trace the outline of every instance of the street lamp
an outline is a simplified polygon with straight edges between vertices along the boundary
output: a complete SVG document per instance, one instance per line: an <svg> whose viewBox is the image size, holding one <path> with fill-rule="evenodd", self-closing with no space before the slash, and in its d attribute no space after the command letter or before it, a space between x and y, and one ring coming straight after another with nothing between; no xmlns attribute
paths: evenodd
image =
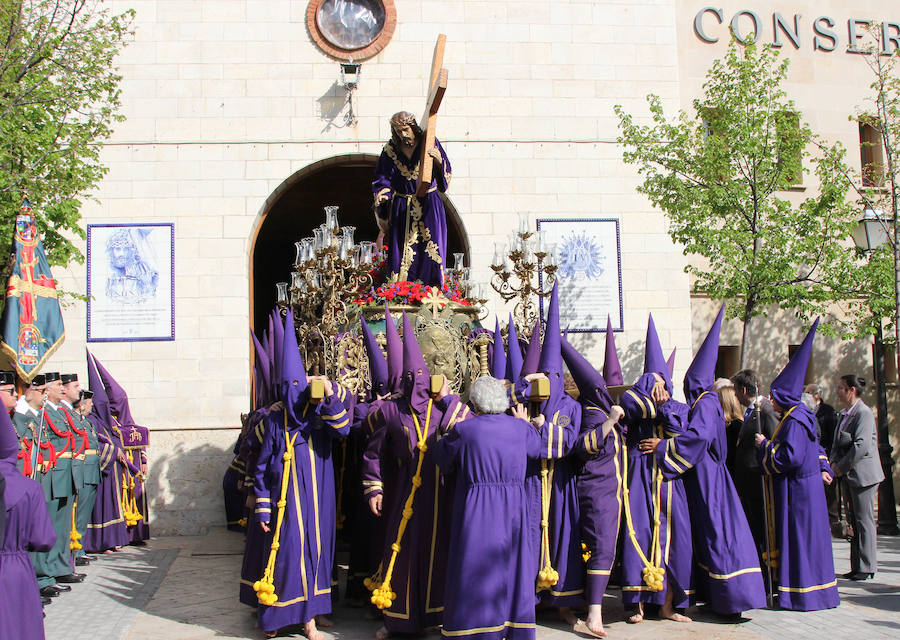
<svg viewBox="0 0 900 640"><path fill-rule="evenodd" d="M889 438L887 396L884 363L884 351L881 317L873 319L876 331L874 340L873 359L877 398L877 434L879 455L885 478L879 485L878 494L878 522L877 529L879 534L894 535L900 534L898 526L892 472L893 461L892 450ZM853 237L857 247L862 251L868 254L889 241L889 224L891 220L885 218L880 211L867 207L862 218L853 229Z"/></svg>

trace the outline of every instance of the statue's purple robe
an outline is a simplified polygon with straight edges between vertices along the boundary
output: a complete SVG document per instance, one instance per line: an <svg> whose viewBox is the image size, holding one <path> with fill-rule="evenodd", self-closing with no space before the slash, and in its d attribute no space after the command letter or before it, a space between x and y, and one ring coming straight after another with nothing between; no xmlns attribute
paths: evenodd
<svg viewBox="0 0 900 640"><path fill-rule="evenodd" d="M823 451L816 438L816 417L801 403L787 410L772 439L761 442L757 452L761 470L770 482L769 488L774 494L774 505L770 505L770 514L774 515L775 544L778 566L777 571L779 606L785 609L810 611L837 607L840 601L836 583L828 514L821 471L826 470Z"/></svg>
<svg viewBox="0 0 900 640"><path fill-rule="evenodd" d="M375 196L387 195L388 199L378 207L376 214L390 223L385 239L388 249L388 266L392 274L399 274L401 280L420 280L426 285L442 286L443 280L443 268L447 258L447 225L445 212L440 193L447 190L451 175L450 159L436 138L435 145L442 157L443 165L433 161L433 181L424 197L415 196L419 160L421 155L421 143L409 159L405 156L397 143L392 139L385 144L375 169L372 188ZM407 247L407 236L414 238L411 247ZM404 257L404 250L413 252Z"/></svg>
<svg viewBox="0 0 900 640"><path fill-rule="evenodd" d="M420 429L425 430L426 451L421 470L421 486L416 490L412 515L407 525L394 566L390 586L396 597L390 607L383 610L385 627L391 632L417 633L428 627L441 625L444 606L444 590L452 490L448 485L441 482L434 457L434 446L442 432L469 416L469 409L457 396L451 395L433 403L429 420L426 400L417 392L414 404L422 408L415 411ZM362 476L366 500L383 492L382 517L385 521L384 545L379 568L383 578L392 553L390 546L396 541L405 501L409 495L419 456L418 438L408 395L404 394L400 399L383 401L370 413L369 420L371 432L364 457Z"/></svg>
<svg viewBox="0 0 900 640"><path fill-rule="evenodd" d="M527 532L532 528L526 500L525 477L528 458L539 459L546 454L547 440L528 422L502 414L478 416L457 425L435 444L434 457L448 483L455 483L451 522L443 621L443 636L479 640L532 640L535 636L534 577L538 569L537 558Z"/></svg>
<svg viewBox="0 0 900 640"><path fill-rule="evenodd" d="M267 562L276 527L283 475L289 472L283 517L273 579L277 601L271 606L259 604L257 611L259 628L269 633L284 627L307 622L317 615L331 613L332 573L336 524L334 472L331 455L333 440L348 434L350 418L336 391L317 405L299 405L293 410L298 419L291 418L284 412L269 412L254 473L254 490L256 494L255 518L251 526L259 528L259 522L268 522L270 530L263 539L263 566ZM287 446L286 437L293 441L294 456L287 468L283 459Z"/></svg>
<svg viewBox="0 0 900 640"><path fill-rule="evenodd" d="M700 598L708 603L713 611L722 614L731 614L766 606L766 596L759 562L750 528L729 472L726 467L727 443L725 437L725 423L720 401L715 392L704 392L691 406L685 431L676 437L661 440L655 458L666 479L683 478L691 520L691 527L698 570L696 577Z"/></svg>
<svg viewBox="0 0 900 640"><path fill-rule="evenodd" d="M223 476L223 483L222 481L226 522L226 526L229 530L238 531L244 531L245 527L241 524L244 514L244 497L242 491L243 480L246 474L246 468L244 460L240 456L241 445L244 435L239 435L233 448L233 457Z"/></svg>
<svg viewBox="0 0 900 640"><path fill-rule="evenodd" d="M123 451L117 444L116 440L97 416L92 414L88 419L94 424L100 444L100 466L101 478L97 491L97 495L82 544L86 552L99 553L129 544L131 540L122 511L122 497L121 493L123 468L117 459L117 452ZM134 467L133 472L139 471Z"/></svg>
<svg viewBox="0 0 900 640"><path fill-rule="evenodd" d="M590 553L587 563L586 576L586 599L589 604L601 604L615 560L621 520L623 473L626 462L624 458L627 454L624 441L618 426L613 426L604 439L602 425L608 418L608 413L602 408L589 404L582 404L582 419L580 435L576 443L575 452L584 462L577 475L577 487L581 528L581 539Z"/></svg>
<svg viewBox="0 0 900 640"><path fill-rule="evenodd" d="M16 467L14 450L12 456L0 460L0 472L3 476L6 484L4 493L6 521L0 547L0 638L22 640L43 640L44 634L42 607L34 568L28 552L48 552L56 543L56 534L52 525L41 484L22 476Z"/></svg>
<svg viewBox="0 0 900 640"><path fill-rule="evenodd" d="M584 601L584 562L582 553L578 495L576 486L578 461L572 454L581 425L581 407L577 401L562 391L562 384L556 385L551 374L551 397L539 406L546 421L541 431L546 430L550 441L540 461L530 460L526 483L536 550L540 556L542 510L541 506L541 474L546 467L550 481L549 538L551 566L559 575L556 585L539 591L538 596L541 602L551 606L562 607L581 606ZM528 406L531 384L522 377L513 387L514 400Z"/></svg>
<svg viewBox="0 0 900 640"><path fill-rule="evenodd" d="M664 604L667 588L673 591L673 607L682 608L689 606L693 595L693 556L690 518L683 482L679 477L663 481L660 487L660 510L654 506L654 481L659 471L654 456L644 454L637 448L640 441L649 438L670 438L682 434L689 407L671 400L658 409L650 396L655 381L652 373L645 373L632 388L624 393L620 403L625 413L623 421L626 426L628 500L624 502L626 527L622 534L622 600L627 606L639 603ZM659 566L665 570L662 591L653 591L644 581L641 573L645 566L636 548L640 548L647 560L651 559L651 544L655 514L660 518L658 552L660 556ZM634 533L633 539L628 522L629 516Z"/></svg>

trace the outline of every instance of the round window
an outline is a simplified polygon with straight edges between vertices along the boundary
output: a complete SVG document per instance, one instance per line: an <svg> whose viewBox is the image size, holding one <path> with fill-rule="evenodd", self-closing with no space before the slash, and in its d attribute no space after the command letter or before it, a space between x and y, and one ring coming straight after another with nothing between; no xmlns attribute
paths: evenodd
<svg viewBox="0 0 900 640"><path fill-rule="evenodd" d="M392 35L396 22L396 15L392 0L311 0L307 13L307 24L314 41L323 51L337 58L361 60L373 56L384 48Z"/></svg>

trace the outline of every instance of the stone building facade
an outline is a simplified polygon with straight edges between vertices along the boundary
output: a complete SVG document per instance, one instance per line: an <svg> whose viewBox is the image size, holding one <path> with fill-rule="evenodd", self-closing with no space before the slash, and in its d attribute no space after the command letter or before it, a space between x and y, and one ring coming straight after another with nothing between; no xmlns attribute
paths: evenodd
<svg viewBox="0 0 900 640"><path fill-rule="evenodd" d="M194 533L223 522L220 482L250 396L250 331L271 305L273 277L286 280L293 255L275 250L274 237L298 230L296 240L322 221L322 205L340 197L342 220L374 229L369 208L371 168L389 134L388 116L401 109L422 112L435 37L445 32L449 83L438 121L438 134L454 166L447 204L476 280L488 281L494 242L507 238L521 212L543 219L616 218L620 225L624 330L616 336L627 379L640 371L647 314L653 312L664 348L678 347L677 377L712 316L707 301L692 299L682 251L668 239L665 217L636 192L637 173L623 162L613 105L645 117L647 93L660 94L668 113L689 105L711 60L723 52L730 18L750 5L764 23L763 38L771 41L774 11L788 20L802 13L799 49L782 37L784 54L793 59L789 91L815 130L854 149L859 143L847 116L863 103L868 80L859 57L846 53L847 21L860 13L850 1L719 2L723 25L707 10L700 24L720 41L707 43L694 29L695 18L707 5L695 0L394 0L393 36L377 54L364 60L351 105L358 122L350 126L338 60L324 53L307 23L309 0L115 0L112 9L136 9L135 36L120 57L124 121L103 149L109 172L83 213L85 224L174 222L175 341L88 343L88 346L129 392L134 418L151 429L151 519L157 533ZM79 302L63 310L68 335L51 368L85 374L86 308ZM868 345L822 342L815 355L816 376L825 383L848 365L868 372ZM774 345L798 342L803 329L776 316L765 327L769 352L751 355L768 376L784 362ZM843 29L834 52L813 49L811 18L827 14ZM86 291L86 268L79 264L56 274L65 290ZM865 18L900 19L892 1L869 1ZM599 355L602 333L582 341ZM505 317L507 311L495 297L489 308ZM728 326L724 342L740 336L739 327Z"/></svg>

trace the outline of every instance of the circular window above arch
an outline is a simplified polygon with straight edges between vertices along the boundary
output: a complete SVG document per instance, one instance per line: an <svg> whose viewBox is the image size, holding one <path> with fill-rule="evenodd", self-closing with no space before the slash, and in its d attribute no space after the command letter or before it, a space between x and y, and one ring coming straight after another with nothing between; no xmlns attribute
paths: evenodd
<svg viewBox="0 0 900 640"><path fill-rule="evenodd" d="M396 25L396 11L393 0L310 0L307 10L307 28L316 45L325 53L337 59L360 61L373 57L385 47L393 35Z"/></svg>

